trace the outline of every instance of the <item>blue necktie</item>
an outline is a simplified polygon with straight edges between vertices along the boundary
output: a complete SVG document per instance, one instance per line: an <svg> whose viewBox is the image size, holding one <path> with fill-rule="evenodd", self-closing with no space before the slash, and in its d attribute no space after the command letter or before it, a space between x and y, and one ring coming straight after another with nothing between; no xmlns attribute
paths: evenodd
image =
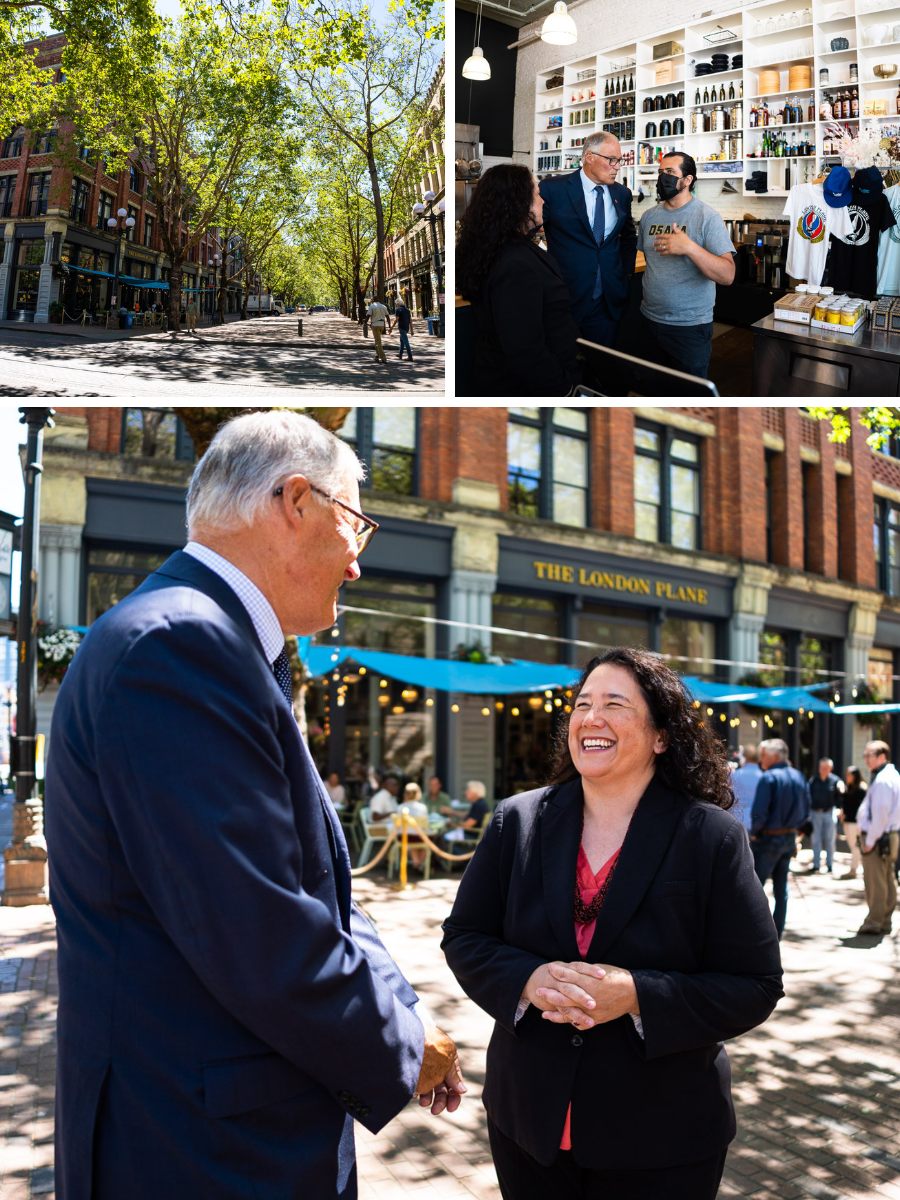
<svg viewBox="0 0 900 1200"><path fill-rule="evenodd" d="M293 703L292 684L290 662L286 652L283 648L274 661L272 667L276 680L288 703L292 709Z"/></svg>
<svg viewBox="0 0 900 1200"><path fill-rule="evenodd" d="M601 246L605 238L605 209L604 190L602 185L595 185L595 208L593 226L593 233L598 246ZM601 273L599 266L598 267L592 299L596 300L603 292Z"/></svg>

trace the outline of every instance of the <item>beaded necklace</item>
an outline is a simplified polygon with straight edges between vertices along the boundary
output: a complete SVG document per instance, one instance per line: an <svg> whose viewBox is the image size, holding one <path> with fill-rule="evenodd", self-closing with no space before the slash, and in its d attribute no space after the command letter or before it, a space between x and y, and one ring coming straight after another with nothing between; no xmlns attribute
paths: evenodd
<svg viewBox="0 0 900 1200"><path fill-rule="evenodd" d="M596 920L612 881L621 851L621 846L616 854L613 862L607 875L593 899L587 905L582 898L577 876L577 870L574 886L574 914L576 923L587 925ZM582 826L580 844L583 840L584 822L584 813L582 813ZM633 813L626 832L626 838L634 817Z"/></svg>

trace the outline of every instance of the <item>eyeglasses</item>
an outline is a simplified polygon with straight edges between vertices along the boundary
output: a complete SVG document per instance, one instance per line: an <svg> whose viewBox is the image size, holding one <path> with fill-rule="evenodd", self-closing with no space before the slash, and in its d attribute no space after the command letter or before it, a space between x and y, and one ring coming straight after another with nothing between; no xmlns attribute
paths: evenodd
<svg viewBox="0 0 900 1200"><path fill-rule="evenodd" d="M358 521L362 522L361 526L354 530L358 554L361 554L369 543L379 527L378 523L349 506L345 503L314 485L310 484L310 489L332 503L337 505L356 517ZM283 494L284 489L283 485L275 489L272 494L276 496Z"/></svg>
<svg viewBox="0 0 900 1200"><path fill-rule="evenodd" d="M621 164L623 160L622 157L614 158L595 152L587 152L604 159L617 169Z"/></svg>
<svg viewBox="0 0 900 1200"><path fill-rule="evenodd" d="M877 757L881 757L883 752L879 751L864 751L863 756L864 758Z"/></svg>

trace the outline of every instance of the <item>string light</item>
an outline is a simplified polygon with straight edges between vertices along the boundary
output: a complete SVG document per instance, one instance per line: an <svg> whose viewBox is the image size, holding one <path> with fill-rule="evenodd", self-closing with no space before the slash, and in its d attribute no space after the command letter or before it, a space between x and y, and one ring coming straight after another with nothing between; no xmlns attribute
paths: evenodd
<svg viewBox="0 0 900 1200"><path fill-rule="evenodd" d="M555 698L553 702L555 707L560 707L562 704L562 700L559 698Z"/></svg>
<svg viewBox="0 0 900 1200"><path fill-rule="evenodd" d="M544 704L544 711L548 713L552 713L553 707L551 703L548 702Z"/></svg>
<svg viewBox="0 0 900 1200"><path fill-rule="evenodd" d="M480 713L484 716L490 716L490 709L487 707L483 707Z"/></svg>
<svg viewBox="0 0 900 1200"><path fill-rule="evenodd" d="M366 674L368 670L364 667L360 667L359 669L359 673L361 676Z"/></svg>
<svg viewBox="0 0 900 1200"><path fill-rule="evenodd" d="M520 709L517 707L513 707L511 710L511 715L517 718L520 714Z"/></svg>
<svg viewBox="0 0 900 1200"><path fill-rule="evenodd" d="M757 722L755 719L751 720L751 728L756 729L757 727Z"/></svg>
<svg viewBox="0 0 900 1200"><path fill-rule="evenodd" d="M460 712L459 705L454 703L451 707L451 712L456 713Z"/></svg>
<svg viewBox="0 0 900 1200"><path fill-rule="evenodd" d="M708 716L712 716L713 714L713 709L709 707L706 710L707 717Z"/></svg>
<svg viewBox="0 0 900 1200"><path fill-rule="evenodd" d="M432 707L434 704L434 700L430 697L426 699L425 703L426 707Z"/></svg>
<svg viewBox="0 0 900 1200"><path fill-rule="evenodd" d="M505 706L503 701L499 700L495 702L495 708L498 713L504 711Z"/></svg>

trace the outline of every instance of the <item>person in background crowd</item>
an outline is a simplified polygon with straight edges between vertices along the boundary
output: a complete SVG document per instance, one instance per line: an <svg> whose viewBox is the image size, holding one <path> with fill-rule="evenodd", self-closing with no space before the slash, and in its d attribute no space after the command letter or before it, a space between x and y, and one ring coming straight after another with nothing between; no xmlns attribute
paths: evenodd
<svg viewBox="0 0 900 1200"><path fill-rule="evenodd" d="M883 934L891 932L892 918L897 899L897 887L894 872L900 840L900 774L889 760L890 748L884 741L872 741L865 747L864 758L871 775L869 787L857 813L857 821L860 833L865 892L869 912L858 932L862 934Z"/></svg>
<svg viewBox="0 0 900 1200"><path fill-rule="evenodd" d="M441 779L434 774L429 780L427 802L430 812L435 813L442 813L444 807L451 805L451 797L443 788Z"/></svg>
<svg viewBox="0 0 900 1200"><path fill-rule="evenodd" d="M192 296L189 300L186 306L186 319L188 332L195 333L196 320L198 313L198 308L196 302Z"/></svg>
<svg viewBox="0 0 900 1200"><path fill-rule="evenodd" d="M446 841L459 841L476 837L480 832L483 821L489 810L486 799L486 787L481 781L469 781L466 787L465 798L471 806L463 817L458 810L448 807L441 808L442 814L449 817L457 826L444 835Z"/></svg>
<svg viewBox="0 0 900 1200"><path fill-rule="evenodd" d="M753 808L758 784L763 772L758 763L758 747L754 744L748 744L743 749L744 763L732 773L731 780L736 800L733 814L740 819L749 831L751 827Z"/></svg>
<svg viewBox="0 0 900 1200"><path fill-rule="evenodd" d="M334 772L329 775L325 785L326 790L332 801L335 806L343 805L345 801L345 788L340 782L340 778L338 773Z"/></svg>
<svg viewBox="0 0 900 1200"><path fill-rule="evenodd" d="M402 300L398 300L394 312L395 319L393 325L388 324L388 332L392 332L393 328L397 327L400 341L398 357L402 361L404 348L406 349L409 361L413 360L409 337L411 326L411 313Z"/></svg>
<svg viewBox="0 0 900 1200"><path fill-rule="evenodd" d="M628 188L614 181L623 156L616 136L601 130L588 136L582 148L582 168L571 173L543 178L539 189L544 201L543 217L548 249L558 263L571 295L573 317L586 340L613 348L620 320L630 300L630 277L634 274L636 257L636 234L631 214L632 194Z"/></svg>
<svg viewBox="0 0 900 1200"><path fill-rule="evenodd" d="M809 787L802 774L790 764L788 747L782 739L769 739L759 744L759 760L763 774L758 783L751 822L751 842L757 876L763 886L768 878L772 878L774 899L774 921L779 940L783 934L786 920L790 861L796 850L796 832L808 818L810 807Z"/></svg>
<svg viewBox="0 0 900 1200"><path fill-rule="evenodd" d="M809 781L811 802L812 838L812 860L811 873L818 873L820 865L820 855L824 847L827 873L832 873L837 831L836 813L845 789L843 781L833 773L833 761L829 758L821 758L818 765L818 774Z"/></svg>
<svg viewBox="0 0 900 1200"><path fill-rule="evenodd" d="M410 817L417 818L427 818L429 814L428 808L422 799L422 789L416 782L409 782L404 789L402 801L400 807L406 808ZM410 845L409 856L411 862L421 869L426 857L426 847L421 844L422 839L418 833L411 830L408 833L408 839L410 843L419 842L418 846Z"/></svg>
<svg viewBox="0 0 900 1200"><path fill-rule="evenodd" d="M470 301L480 330L476 358L479 393L489 396L570 396L582 375L576 359L578 331L570 307L570 295L556 259L533 240L543 227L543 201L529 168L518 164L500 164L486 170L462 219L456 249L456 286L463 299Z"/></svg>
<svg viewBox="0 0 900 1200"><path fill-rule="evenodd" d="M377 821L397 812L399 807L397 798L400 790L399 780L393 776L389 776L384 779L381 789L374 794L370 803L370 821Z"/></svg>
<svg viewBox="0 0 900 1200"><path fill-rule="evenodd" d="M661 159L657 184L658 203L641 216L637 245L647 259L643 278L642 335L648 359L687 374L706 379L711 352L716 284L731 285L735 276L734 248L720 213L692 195L698 173L693 157L682 152L674 152Z"/></svg>
<svg viewBox="0 0 900 1200"><path fill-rule="evenodd" d="M722 1043L766 1021L783 993L778 942L743 829L727 811L734 802L724 748L674 672L649 651L619 648L589 660L574 690L573 712L555 747L548 785L502 801L461 880L442 944L448 965L472 1000L494 1019L483 1090L491 1148L503 1200L711 1200L716 1196L735 1122L727 1054Z"/></svg>
<svg viewBox="0 0 900 1200"><path fill-rule="evenodd" d="M851 853L851 868L841 879L854 879L863 864L859 844L859 832L857 822L857 813L867 791L867 786L858 767L852 765L847 768L846 777L846 788L843 798L840 816L843 826L844 836Z"/></svg>

